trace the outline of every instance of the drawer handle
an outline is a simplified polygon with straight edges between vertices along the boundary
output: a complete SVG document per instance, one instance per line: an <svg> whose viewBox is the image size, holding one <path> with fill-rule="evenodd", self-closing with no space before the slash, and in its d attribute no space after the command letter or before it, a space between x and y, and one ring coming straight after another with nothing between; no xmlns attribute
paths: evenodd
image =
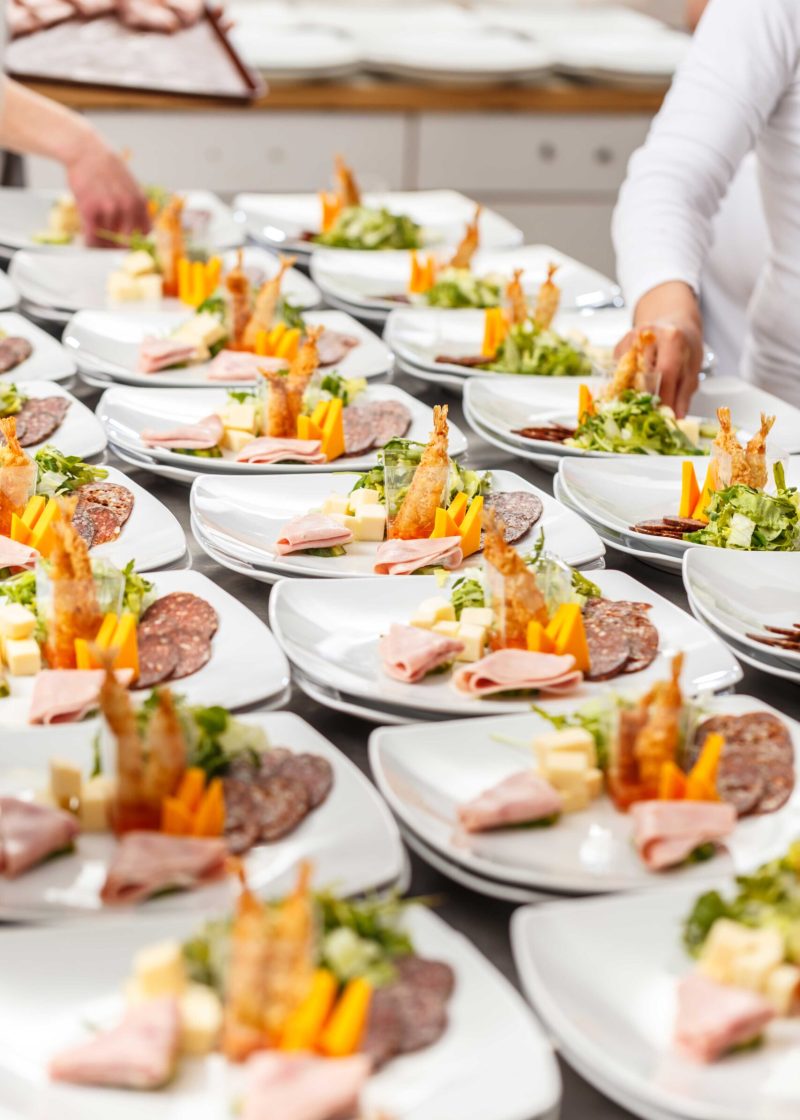
<svg viewBox="0 0 800 1120"><path fill-rule="evenodd" d="M538 149L540 159L544 162L553 162L557 156L557 147L551 142L541 142Z"/></svg>
<svg viewBox="0 0 800 1120"><path fill-rule="evenodd" d="M605 146L601 146L593 152L595 162L601 165L606 165L611 164L614 160L614 154L613 150Z"/></svg>

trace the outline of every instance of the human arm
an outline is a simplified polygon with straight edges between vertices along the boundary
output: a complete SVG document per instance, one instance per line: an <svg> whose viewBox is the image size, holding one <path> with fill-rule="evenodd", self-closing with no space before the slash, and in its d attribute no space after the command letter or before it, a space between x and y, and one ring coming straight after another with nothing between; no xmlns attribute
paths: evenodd
<svg viewBox="0 0 800 1120"><path fill-rule="evenodd" d="M691 30L695 30L704 11L708 3L708 0L687 0L685 12L685 17L687 25Z"/></svg>
<svg viewBox="0 0 800 1120"><path fill-rule="evenodd" d="M21 154L39 155L63 164L71 190L75 196L88 243L97 243L99 230L129 233L136 229L146 231L149 227L146 200L123 159L110 148L85 118L7 78L2 78L3 87L0 99L0 146Z"/></svg>

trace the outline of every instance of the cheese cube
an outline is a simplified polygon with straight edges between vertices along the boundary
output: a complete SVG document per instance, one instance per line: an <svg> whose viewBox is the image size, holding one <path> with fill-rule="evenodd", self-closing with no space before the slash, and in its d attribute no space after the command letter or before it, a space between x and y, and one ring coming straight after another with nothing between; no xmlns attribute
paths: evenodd
<svg viewBox="0 0 800 1120"><path fill-rule="evenodd" d="M603 774L601 770L595 767L587 769L585 777L586 786L590 799L594 799L600 796L603 788Z"/></svg>
<svg viewBox="0 0 800 1120"><path fill-rule="evenodd" d="M63 809L77 808L77 804L81 797L82 787L82 774L80 768L67 760L55 758L51 758L49 765L50 790L54 801Z"/></svg>
<svg viewBox="0 0 800 1120"><path fill-rule="evenodd" d="M700 971L717 982L737 985L754 990L761 990L766 987L770 973L784 962L785 948L783 938L777 930L771 929L754 930L730 919L721 919L715 922L703 947L698 964Z"/></svg>
<svg viewBox="0 0 800 1120"><path fill-rule="evenodd" d="M163 281L160 275L154 273L146 275L137 278L138 294L138 298L143 301L159 302L162 298L163 292Z"/></svg>
<svg viewBox="0 0 800 1120"><path fill-rule="evenodd" d="M185 1054L202 1056L211 1052L216 1048L222 1025L223 1015L222 1003L214 990L204 985L190 982L180 998L179 1008L181 1023L181 1051Z"/></svg>
<svg viewBox="0 0 800 1120"><path fill-rule="evenodd" d="M153 257L145 249L127 254L122 266L125 273L133 277L140 277L144 275L155 273L155 263Z"/></svg>
<svg viewBox="0 0 800 1120"><path fill-rule="evenodd" d="M763 993L779 1015L790 1015L795 1010L800 994L800 968L791 964L781 964L769 973Z"/></svg>
<svg viewBox="0 0 800 1120"><path fill-rule="evenodd" d="M456 656L456 661L472 662L479 660L483 655L483 650L486 640L486 627L463 622L463 615L462 620L458 625L457 639L464 643L464 650Z"/></svg>
<svg viewBox="0 0 800 1120"><path fill-rule="evenodd" d="M410 624L419 628L432 629L438 621L455 621L455 610L449 599L438 595L422 601L411 619Z"/></svg>
<svg viewBox="0 0 800 1120"><path fill-rule="evenodd" d="M384 505L362 504L356 508L354 536L358 540L381 542L384 538L386 527L386 511Z"/></svg>
<svg viewBox="0 0 800 1120"><path fill-rule="evenodd" d="M349 499L351 508L355 511L361 506L366 505L374 505L380 503L380 494L377 490L369 488L361 488L351 493Z"/></svg>
<svg viewBox="0 0 800 1120"><path fill-rule="evenodd" d="M584 785L580 787L557 791L562 800L563 812L567 813L581 811L589 807L590 799L587 787Z"/></svg>
<svg viewBox="0 0 800 1120"><path fill-rule="evenodd" d="M36 626L36 616L27 608L18 603L8 603L0 608L0 637L10 639L23 639L30 638Z"/></svg>
<svg viewBox="0 0 800 1120"><path fill-rule="evenodd" d="M140 299L139 281L123 271L117 271L109 274L107 281L107 295L112 300L120 302L135 301Z"/></svg>
<svg viewBox="0 0 800 1120"><path fill-rule="evenodd" d="M356 539L356 517L352 515L344 513L332 513L328 515L353 534L354 539Z"/></svg>
<svg viewBox="0 0 800 1120"><path fill-rule="evenodd" d="M488 630L492 627L494 619L494 613L491 608L485 607L466 607L462 609L460 620L462 624L471 624L483 627Z"/></svg>
<svg viewBox="0 0 800 1120"><path fill-rule="evenodd" d="M186 971L180 941L170 939L146 947L135 954L133 962L134 976L140 990L146 997L155 997L163 995L182 995L186 986Z"/></svg>
<svg viewBox="0 0 800 1120"><path fill-rule="evenodd" d="M348 515L351 508L350 495L335 494L331 494L324 501L322 507L322 512L326 514L337 514Z"/></svg>
<svg viewBox="0 0 800 1120"><path fill-rule="evenodd" d="M221 443L222 448L233 452L237 454L246 446L253 441L254 437L251 432L246 432L235 429L230 429L226 428L223 432Z"/></svg>
<svg viewBox="0 0 800 1120"><path fill-rule="evenodd" d="M108 831L110 827L110 810L115 794L116 784L113 778L102 775L97 775L84 783L81 791L79 817L83 832L101 832Z"/></svg>
<svg viewBox="0 0 800 1120"><path fill-rule="evenodd" d="M579 752L585 755L587 767L595 767L597 762L595 742L591 734L583 728L565 728L538 735L533 742L533 748L540 765L551 752Z"/></svg>
<svg viewBox="0 0 800 1120"><path fill-rule="evenodd" d="M437 622L433 625L432 630L447 637L455 639L459 639L459 623L453 620L450 621L446 620Z"/></svg>
<svg viewBox="0 0 800 1120"><path fill-rule="evenodd" d="M581 752L575 751L562 751L556 750L548 753L542 764L546 779L559 791L568 790L586 790L586 774L589 768L587 764L586 756Z"/></svg>
<svg viewBox="0 0 800 1120"><path fill-rule="evenodd" d="M682 419L677 419L677 426L687 437L694 445L699 445L700 439L700 423L698 419L687 417Z"/></svg>
<svg viewBox="0 0 800 1120"><path fill-rule="evenodd" d="M179 327L173 334L173 338L185 343L209 347L225 338L228 332L217 316L213 315L209 312L201 312L190 319Z"/></svg>
<svg viewBox="0 0 800 1120"><path fill-rule="evenodd" d="M35 676L41 669L41 655L38 643L32 638L26 639L4 639L4 653L9 673L14 676Z"/></svg>
<svg viewBox="0 0 800 1120"><path fill-rule="evenodd" d="M239 402L231 399L219 414L225 428L243 431L255 435L256 427L256 401L247 401Z"/></svg>

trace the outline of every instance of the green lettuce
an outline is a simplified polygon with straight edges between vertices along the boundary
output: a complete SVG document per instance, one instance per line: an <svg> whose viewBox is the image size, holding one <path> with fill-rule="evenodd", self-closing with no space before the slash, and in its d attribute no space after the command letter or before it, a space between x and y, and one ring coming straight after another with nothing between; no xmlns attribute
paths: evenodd
<svg viewBox="0 0 800 1120"><path fill-rule="evenodd" d="M19 413L25 403L28 399L17 387L14 383L4 383L0 385L0 416L5 417Z"/></svg>
<svg viewBox="0 0 800 1120"><path fill-rule="evenodd" d="M549 376L588 376L593 372L589 357L572 343L551 330L541 330L531 320L513 325L501 345L494 359L480 368L510 374Z"/></svg>
<svg viewBox="0 0 800 1120"><path fill-rule="evenodd" d="M90 465L79 457L65 455L53 446L48 444L35 453L34 458L39 468L39 472L36 490L37 494L51 497L72 492L84 484L108 477L108 471L102 467Z"/></svg>
<svg viewBox="0 0 800 1120"><path fill-rule="evenodd" d="M702 529L684 536L684 540L718 547L744 550L793 551L800 548L800 495L797 488L786 488L782 463L775 466L776 493L772 495L738 482L714 494L707 509L708 525Z"/></svg>
<svg viewBox="0 0 800 1120"><path fill-rule="evenodd" d="M319 245L356 250L406 250L420 248L422 229L407 216L394 214L385 209L375 209L363 206L356 206L343 209L332 229L313 238Z"/></svg>
<svg viewBox="0 0 800 1120"><path fill-rule="evenodd" d="M626 389L618 399L600 404L595 414L586 416L578 427L574 437L564 441L567 445L587 450L618 453L657 455L700 455L708 453L693 443L678 425L673 416L659 408L659 397Z"/></svg>
<svg viewBox="0 0 800 1120"><path fill-rule="evenodd" d="M476 277L470 269L448 268L442 271L434 284L424 295L425 302L430 306L450 309L498 307L502 299L502 279L494 276Z"/></svg>

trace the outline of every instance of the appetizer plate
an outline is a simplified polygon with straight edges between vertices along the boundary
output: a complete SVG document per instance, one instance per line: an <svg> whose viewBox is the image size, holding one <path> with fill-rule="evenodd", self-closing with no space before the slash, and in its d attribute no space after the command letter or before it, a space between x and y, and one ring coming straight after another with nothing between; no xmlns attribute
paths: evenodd
<svg viewBox="0 0 800 1120"><path fill-rule="evenodd" d="M22 382L31 380L40 381L63 381L73 377L76 371L76 364L65 348L53 337L21 315L13 312L2 312L0 316L0 338L7 336L21 337L27 339L32 347L32 353L27 359L0 376L0 381ZM4 274L0 273L0 306L2 306L2 282Z"/></svg>
<svg viewBox="0 0 800 1120"><path fill-rule="evenodd" d="M70 1120L170 1120L189 1115L204 1119L229 1115L232 1101L243 1094L243 1067L229 1066L216 1054L204 1059L183 1059L179 1075L167 1089L143 1093L63 1085L47 1082L46 1066L52 1054L85 1036L87 1024L115 1024L124 1009L121 989L136 951L165 938L184 940L193 935L203 914L138 915L135 922L114 916L103 922L83 922L69 927L77 935L66 938L56 927L8 932L4 941L4 962L9 981L0 1028L0 1103L27 1120L51 1120L55 1115ZM532 1013L508 981L463 937L425 907L412 907L407 914L407 928L418 954L449 963L456 973L456 989L448 1006L449 1024L441 1039L429 1048L389 1063L371 1078L362 1094L363 1115L391 1114L393 1120L529 1120L554 1114L561 1095L560 1077L552 1049ZM40 987L30 984L30 975L40 976L48 989L48 1015L43 1017Z"/></svg>
<svg viewBox="0 0 800 1120"><path fill-rule="evenodd" d="M438 84L481 83L490 84L506 81L531 81L544 78L551 72L554 59L547 46L510 29L474 26L460 30L418 33L402 32L389 38L368 42L366 48L366 65L372 71L397 77Z"/></svg>
<svg viewBox="0 0 800 1120"><path fill-rule="evenodd" d="M42 253L75 253L85 249L80 236L73 244L61 246L34 241L34 234L47 228L49 212L53 204L65 192L51 189L4 188L0 190L0 245L18 250L22 249ZM186 211L206 211L210 217L206 242L209 250L214 252L238 246L243 240L241 228L234 220L232 210L217 195L205 190L176 191L183 196Z"/></svg>
<svg viewBox="0 0 800 1120"><path fill-rule="evenodd" d="M335 300L385 318L398 307L398 301L387 296L406 294L410 271L408 258L396 253L350 252L322 248L314 251L311 263L311 276L326 298ZM562 308L591 308L613 303L619 296L618 286L606 276L549 246L531 245L512 249L498 250L481 249L474 256L471 267L474 275L483 276L494 273L510 280L514 268L524 268L523 287L532 298L547 275L548 264L559 264L558 283L562 291ZM624 315L629 322L629 312Z"/></svg>
<svg viewBox="0 0 800 1120"><path fill-rule="evenodd" d="M795 1072L800 1051L800 1033L796 1019L780 1021L769 1029L766 1045L708 1065L690 1061L672 1050L677 980L693 968L681 945L682 925L698 894L697 888L682 885L644 894L558 903L521 909L513 915L511 931L515 961L527 996L558 1044L579 1060L582 1074L635 1110L646 1116L664 1114L691 1120L793 1120L800 1109L800 1090ZM729 894L732 884L723 878L712 885Z"/></svg>
<svg viewBox="0 0 800 1120"><path fill-rule="evenodd" d="M684 460L679 457L665 457L637 456L634 464L628 455L600 462L564 457L559 465L559 475L565 491L573 506L590 518L601 533L606 529L623 538L624 542L647 551L681 558L685 551L709 547L682 540L654 536L632 530L633 525L645 520L678 514L681 486L681 465ZM793 456L786 461L786 482L789 487L800 486L800 456ZM708 460L694 458L690 461L704 465Z"/></svg>
<svg viewBox="0 0 800 1120"><path fill-rule="evenodd" d="M234 459L210 459L184 455L172 450L145 447L140 438L140 432L146 429L170 429L176 426L198 421L224 406L228 396L226 389L177 389L171 390L113 387L105 392L97 407L97 415L104 424L111 443L148 460L198 474L221 474L250 475L308 473L327 474L332 471L367 470L377 464L377 450L317 465L237 463ZM386 400L401 401L411 411L412 421L406 437L412 440L427 442L432 428L432 409L400 389L390 385L371 385L358 400L363 403ZM450 456L457 457L466 452L466 438L452 422L449 427Z"/></svg>
<svg viewBox="0 0 800 1120"><path fill-rule="evenodd" d="M31 399L53 397L63 397L69 400L70 404L62 422L48 438L25 448L26 452L31 455L45 444L52 444L65 455L73 455L87 460L105 451L107 442L104 429L92 411L55 381L32 381L20 379L19 390L23 395Z"/></svg>
<svg viewBox="0 0 800 1120"><path fill-rule="evenodd" d="M109 443L109 451L117 458L128 464L140 469L146 470L184 485L190 485L199 475L197 471L183 469L164 466L144 454L135 453Z"/></svg>
<svg viewBox="0 0 800 1120"><path fill-rule="evenodd" d="M315 882L321 886L333 885L346 896L389 887L401 876L405 860L397 825L376 790L351 761L305 721L291 712L247 715L246 722L262 727L271 745L323 756L334 770L333 786L327 800L281 841L255 846L244 858L249 885L260 894L274 895L291 888L295 867L301 859L313 862ZM0 918L42 920L101 913L112 916L116 911L103 905L98 893L117 843L110 833L80 835L75 855L47 862L11 881L0 877ZM61 725L54 736L51 728L27 727L0 751L0 793L29 798L48 785L48 760L55 754L89 772L92 767L94 737L103 730L100 718L77 724ZM223 881L199 890L171 894L147 903L163 912L177 909L195 913L210 906L225 905L237 894L232 881ZM103 737L103 750L107 755L114 751L109 739ZM204 701L216 702L216 693L208 692Z"/></svg>
<svg viewBox="0 0 800 1120"><path fill-rule="evenodd" d="M314 242L303 239L303 234L319 232L320 223L320 203L318 194L245 194L236 195L233 203L237 218L256 241L306 259L316 250ZM473 200L453 190L426 190L428 191L366 192L363 204L373 207L385 208L394 213L406 215L423 228L424 248L455 246L462 237L466 223L473 218L476 204ZM480 221L481 242L485 248L499 248L520 245L523 239L522 232L495 211L484 208ZM398 251L408 266L409 252ZM380 255L388 255L393 251L381 251Z"/></svg>
<svg viewBox="0 0 800 1120"><path fill-rule="evenodd" d="M134 315L129 312L97 311L80 311L69 321L64 334L64 345L73 353L82 372L106 375L112 382L149 387L198 387L253 388L254 381L221 381L209 378L207 363L143 374L139 368L140 343L147 337L166 337L191 316L188 308L181 311L153 312ZM344 377L373 379L385 376L392 370L393 358L387 346L373 333L344 312L327 310L306 313L304 319L309 326L323 325L326 329L358 338L358 344L350 350L342 361L323 370L335 370Z"/></svg>
<svg viewBox="0 0 800 1120"><path fill-rule="evenodd" d="M454 717L528 711L532 699L472 698L456 692L449 675L434 674L418 684L405 684L382 673L378 652L378 639L394 623L407 625L422 599L442 593L436 576L341 580L323 584L316 580L282 580L272 592L269 607L271 628L292 663L299 665L303 673L318 683L362 699L371 708L377 695L381 704L407 710L422 718L422 712ZM684 686L688 694L726 689L742 678L741 669L724 645L691 617L623 572L602 570L591 575L606 597L652 603L650 618L660 633L660 652L652 664L643 672L616 679L615 687L638 693L666 675L671 657L680 650L685 653ZM609 686L607 682L584 682L571 697L576 706L586 699L603 693Z"/></svg>
<svg viewBox="0 0 800 1120"><path fill-rule="evenodd" d="M347 546L346 556L325 559L298 553L280 557L274 546L284 525L293 518L320 507L330 494L348 494L360 475L338 472L311 476L294 475L286 479L249 479L245 481L228 476L202 477L192 487L191 512L202 533L216 546L235 558L281 572L285 575L331 577L374 576L376 542L356 541ZM585 522L526 480L509 471L492 471L492 493L523 491L536 495L544 505L543 515L516 546L523 552L531 550L540 532L544 532L548 549L576 568L603 555L602 542ZM475 558L467 558L465 567L475 563Z"/></svg>
<svg viewBox="0 0 800 1120"><path fill-rule="evenodd" d="M532 462L550 473L556 473L563 456L535 449L543 445L538 442L530 448L523 447L511 444L481 424L469 408L465 399L462 398L462 407L465 418L469 426L479 437L505 454ZM549 443L549 447L555 446Z"/></svg>
<svg viewBox="0 0 800 1120"><path fill-rule="evenodd" d="M22 250L15 254L10 267L9 274L25 300L39 306L47 316L52 308L59 314L84 310L114 310L123 314L139 315L157 310L183 311L186 318L191 310L174 298L166 298L156 302L140 301L116 302L108 298L106 287L109 273L120 268L127 254L125 250L80 249L67 253L50 253ZM302 309L316 306L320 299L318 289L301 273L292 268L284 276L282 291L291 304ZM278 257L256 246L247 246L243 251L245 268L258 272L268 279L278 271ZM223 254L224 270L234 266L237 250L229 250Z"/></svg>
<svg viewBox="0 0 800 1120"><path fill-rule="evenodd" d="M535 889L565 893L603 893L644 888L680 878L699 883L726 873L736 874L782 854L795 836L800 797L799 787L781 811L741 820L726 844L727 852L706 863L697 864L659 876L648 871L632 846L630 817L618 811L605 793L585 811L565 814L553 828L500 830L470 835L458 827L456 808L499 782L534 765L532 739L553 729L548 721L534 713L524 715L375 730L370 737L370 764L376 783L404 828L411 829L429 848L478 877ZM751 696L712 697L702 708L705 715L736 715L763 710L778 716L790 730L796 754L800 757L800 725ZM542 702L541 706L553 713L572 713L579 705L566 697ZM624 682L615 681L611 687L630 692Z"/></svg>
<svg viewBox="0 0 800 1120"><path fill-rule="evenodd" d="M211 659L199 671L174 683L174 687L190 704L216 703L230 709L237 709L262 702L287 688L289 681L289 669L286 659L266 625L251 611L206 576L192 570L172 570L148 573L159 597L174 592L190 592L206 600L217 611L219 626L212 640ZM26 724L34 678L9 678L12 695L0 701L0 726L19 727ZM50 729L51 736L58 737L60 726ZM142 690L133 694L144 698L150 690Z"/></svg>
<svg viewBox="0 0 800 1120"><path fill-rule="evenodd" d="M724 550L691 549L685 554L683 562L685 588L717 630L758 655L769 657L800 673L800 652L767 645L752 638L753 632L766 634L766 627L790 628L795 624L800 625L800 553L776 553L765 556L758 553Z"/></svg>

